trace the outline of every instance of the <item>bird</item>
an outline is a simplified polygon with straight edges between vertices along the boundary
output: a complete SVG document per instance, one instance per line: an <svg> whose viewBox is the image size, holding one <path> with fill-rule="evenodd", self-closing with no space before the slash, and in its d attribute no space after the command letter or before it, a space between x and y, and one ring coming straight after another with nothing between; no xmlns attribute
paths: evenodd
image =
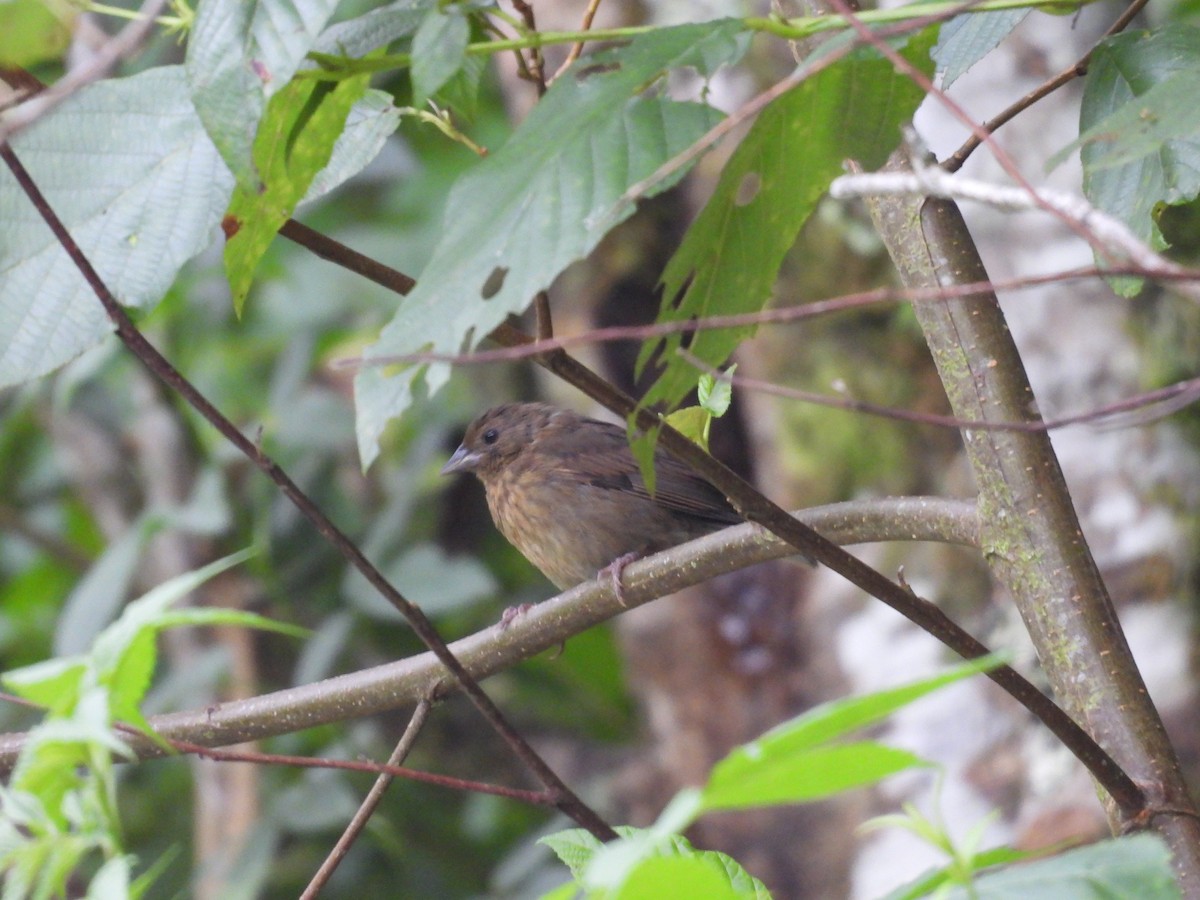
<svg viewBox="0 0 1200 900"><path fill-rule="evenodd" d="M470 471L482 482L493 521L502 534L561 591L607 573L611 574L619 600L622 596L620 573L626 563L743 521L742 517L719 490L661 448L654 450L655 493L647 489L623 428L544 403L522 402L501 404L485 411L470 423L460 446L441 469L443 475Z"/></svg>

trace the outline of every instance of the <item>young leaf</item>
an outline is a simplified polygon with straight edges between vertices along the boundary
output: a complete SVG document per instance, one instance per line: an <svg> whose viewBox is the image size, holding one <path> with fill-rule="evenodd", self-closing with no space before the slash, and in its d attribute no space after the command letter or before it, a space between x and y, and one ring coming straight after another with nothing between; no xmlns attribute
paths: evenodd
<svg viewBox="0 0 1200 900"><path fill-rule="evenodd" d="M888 776L912 768L925 767L931 765L910 752L866 741L840 746L820 747L808 750L798 750L780 745L761 758L751 759L743 755L732 755L715 766L706 785L702 790L702 811L751 808L761 806L809 802L877 782Z"/></svg>
<svg viewBox="0 0 1200 900"><path fill-rule="evenodd" d="M240 185L255 191L260 176L255 167L254 140L269 99L288 84L337 5L336 0L259 0L253 3L199 3L189 38L185 64L194 107L210 137Z"/></svg>

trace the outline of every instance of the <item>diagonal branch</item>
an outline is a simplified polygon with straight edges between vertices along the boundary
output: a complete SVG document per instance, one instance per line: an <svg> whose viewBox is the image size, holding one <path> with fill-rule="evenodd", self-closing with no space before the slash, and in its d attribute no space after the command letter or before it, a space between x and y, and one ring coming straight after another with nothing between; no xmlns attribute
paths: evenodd
<svg viewBox="0 0 1200 900"><path fill-rule="evenodd" d="M603 841L617 837L613 829L576 796L524 740L453 654L421 609L399 593L358 548L263 450L247 437L153 347L138 330L64 226L9 145L0 142L0 157L99 299L122 342L149 371L187 401L207 421L273 481L301 513L378 592L403 614L417 635L459 681L461 687L492 728L505 740L516 755L555 796L558 808Z"/></svg>

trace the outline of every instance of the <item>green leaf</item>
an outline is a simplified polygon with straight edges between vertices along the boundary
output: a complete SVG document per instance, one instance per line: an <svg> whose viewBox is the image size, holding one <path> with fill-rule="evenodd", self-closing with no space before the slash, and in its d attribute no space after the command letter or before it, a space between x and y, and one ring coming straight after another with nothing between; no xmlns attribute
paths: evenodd
<svg viewBox="0 0 1200 900"><path fill-rule="evenodd" d="M880 721L891 713L936 690L955 682L993 669L1004 663L1003 655L991 654L958 665L942 673L904 685L858 697L852 697L821 704L790 721L771 729L757 740L733 750L727 760L743 754L750 759L761 758L774 752L792 752L813 748L823 743Z"/></svg>
<svg viewBox="0 0 1200 900"><path fill-rule="evenodd" d="M1148 245L1160 249L1166 245L1156 221L1163 205L1180 205L1195 199L1200 191L1200 108L1195 101L1200 89L1200 29L1174 23L1163 31L1120 34L1104 40L1093 52L1080 113L1080 139L1051 159L1051 166L1080 144L1084 171L1083 192L1093 204L1117 217ZM1114 279L1114 288L1128 297L1140 290L1140 279Z"/></svg>
<svg viewBox="0 0 1200 900"><path fill-rule="evenodd" d="M693 224L663 274L663 303L657 322L669 322L756 311L768 303L779 265L833 178L841 174L845 159L856 159L869 170L881 164L900 140L900 125L909 120L924 97L923 92L874 51L858 51L807 80L772 103L761 114L724 169L715 192ZM643 345L639 368L659 353L663 370L644 398L643 405L674 408L695 382L695 369L676 355L682 337L674 335ZM703 330L695 334L688 351L713 366L719 366L754 328ZM928 73L931 67L928 55L934 31L928 30L910 39L904 56ZM636 444L653 443L657 433L649 433ZM635 456L650 459L652 454L635 448Z"/></svg>
<svg viewBox="0 0 1200 900"><path fill-rule="evenodd" d="M1020 8L969 13L957 16L941 26L938 42L931 54L942 74L941 88L946 89L972 66L990 52L1022 22L1031 10Z"/></svg>
<svg viewBox="0 0 1200 900"><path fill-rule="evenodd" d="M82 685L83 677L87 670L86 664L81 657L51 659L4 673L2 680L7 689L27 700L45 707L53 714L67 714L77 704Z"/></svg>
<svg viewBox="0 0 1200 900"><path fill-rule="evenodd" d="M583 828L567 829L541 837L537 842L549 847L570 870L577 880L581 878L588 864L596 852L603 844L593 835Z"/></svg>
<svg viewBox="0 0 1200 900"><path fill-rule="evenodd" d="M53 8L44 0L10 0L0 3L0 68L27 68L42 62L60 57L68 47L77 10L64 4L55 4Z"/></svg>
<svg viewBox="0 0 1200 900"><path fill-rule="evenodd" d="M1026 863L1003 871L978 877L970 890L956 888L947 895L948 900L1097 900L1177 900L1181 895L1172 874L1170 852L1159 836L1143 833L1094 844L1039 861Z"/></svg>
<svg viewBox="0 0 1200 900"><path fill-rule="evenodd" d="M225 222L227 238L224 256L236 312L240 315L257 265L279 229L309 189L312 180L329 164L335 144L343 134L351 108L365 93L370 76L364 75L334 83L312 80L294 81L272 98L253 144L254 161L263 184L250 190L241 184L235 189Z"/></svg>
<svg viewBox="0 0 1200 900"><path fill-rule="evenodd" d="M669 415L666 420L668 424L687 438L708 451L708 433L711 416L706 410L699 406L692 406L679 409Z"/></svg>
<svg viewBox="0 0 1200 900"><path fill-rule="evenodd" d="M364 169L378 154L391 134L395 132L401 118L400 112L393 104L391 95L384 91L370 89L354 104L346 118L344 129L336 140L328 163L312 180L300 204L306 204L324 195Z"/></svg>
<svg viewBox="0 0 1200 900"><path fill-rule="evenodd" d="M666 897L691 897L709 900L743 900L747 898L769 898L770 894L762 883L750 875L728 855L709 851L686 856L654 857L643 861L636 866L620 886L608 896L613 900L654 900Z"/></svg>
<svg viewBox="0 0 1200 900"><path fill-rule="evenodd" d="M255 168L255 137L269 100L276 92L287 86L337 5L336 0L260 0L234 3L199 2L188 43L185 64L192 97L200 120L240 185L256 190L259 178Z"/></svg>
<svg viewBox="0 0 1200 900"><path fill-rule="evenodd" d="M464 66L470 33L470 22L457 6L434 6L427 13L413 39L412 62L413 105L420 108Z"/></svg>
<svg viewBox="0 0 1200 900"><path fill-rule="evenodd" d="M704 808L725 808L758 803L797 802L857 786L922 762L910 754L868 743L834 747L823 747L828 741L874 723L919 698L946 685L994 668L1001 663L1000 657L990 656L967 662L938 675L892 689L823 704L737 748L715 766L702 793ZM855 780L860 772L867 780Z"/></svg>
<svg viewBox="0 0 1200 900"><path fill-rule="evenodd" d="M13 148L94 267L124 306L149 309L158 303L185 262L207 247L228 201L233 180L203 130L186 89L182 67L158 67L128 78L105 80L82 89L53 113L13 139ZM0 387L35 378L61 366L106 337L113 329L94 293L6 170L0 177L0 335Z"/></svg>
<svg viewBox="0 0 1200 900"><path fill-rule="evenodd" d="M699 380L697 391L699 405L714 417L719 418L727 412L731 404L732 398L732 383L730 379L738 366L734 364L723 374L728 377L715 378L707 373L702 374Z"/></svg>
<svg viewBox="0 0 1200 900"><path fill-rule="evenodd" d="M412 35L425 18L427 10L433 6L436 0L400 0L376 9L371 10L356 18L332 25L320 34L312 49L317 52L354 58L359 58L376 49L387 46L400 38Z"/></svg>
<svg viewBox="0 0 1200 900"><path fill-rule="evenodd" d="M125 531L123 535L108 546L69 594L63 606L55 632L54 653L58 656L67 656L84 652L92 643L96 636L115 616L126 598L142 549L153 531L142 521Z"/></svg>
<svg viewBox="0 0 1200 900"><path fill-rule="evenodd" d="M175 577L156 587L128 605L118 620L102 632L94 644L91 655L99 683L112 685L115 690L124 692L124 686L113 684L114 677L120 672L128 654L134 654L131 673L140 672L145 663L146 646L143 635L162 627L162 618L171 607L212 577L242 562L254 554L252 550L243 550L195 570ZM153 655L153 641L149 651Z"/></svg>
<svg viewBox="0 0 1200 900"><path fill-rule="evenodd" d="M702 811L741 809L761 806L808 802L874 783L890 775L912 768L927 767L931 764L909 752L869 742L801 750L777 744L759 759L751 759L744 755L732 755L715 766L702 792Z"/></svg>
<svg viewBox="0 0 1200 900"><path fill-rule="evenodd" d="M593 838L593 849L577 878L592 896L632 898L687 897L741 897L766 898L770 896L763 884L749 875L735 860L723 853L697 850L686 838L676 834L662 835L653 830L626 827L617 828L620 840L602 845ZM664 879L672 872L679 880L679 889L671 889ZM686 865L664 867L654 864L656 860L678 860Z"/></svg>
<svg viewBox="0 0 1200 900"><path fill-rule="evenodd" d="M746 34L737 20L662 29L576 64L555 83L505 145L462 177L450 193L442 236L415 288L366 355L368 363L356 377L359 455L367 466L378 453L378 440L389 418L407 409L415 394L432 394L448 380L449 365L408 366L395 374L369 362L423 350L457 354L473 347L511 314L522 311L567 265L587 254L632 206L624 205L619 216L609 214L625 190L683 149L719 120L719 113L706 106L644 95L644 88L673 66L694 66L707 76L720 64L738 59L746 45Z"/></svg>
<svg viewBox="0 0 1200 900"><path fill-rule="evenodd" d="M261 615L241 610L218 607L191 607L166 611L159 619L160 628L171 628L185 626L227 626L257 629L303 639L312 635L309 629L289 623L273 620Z"/></svg>

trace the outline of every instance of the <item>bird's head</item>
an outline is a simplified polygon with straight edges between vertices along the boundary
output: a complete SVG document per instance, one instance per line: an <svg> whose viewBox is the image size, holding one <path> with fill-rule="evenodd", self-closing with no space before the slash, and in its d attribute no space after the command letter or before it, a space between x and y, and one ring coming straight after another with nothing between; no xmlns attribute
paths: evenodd
<svg viewBox="0 0 1200 900"><path fill-rule="evenodd" d="M512 403L494 407L481 414L468 426L462 442L441 470L443 475L461 472L475 472L482 480L494 474L531 446L542 429L553 426L555 418L570 415L547 404L535 403Z"/></svg>

